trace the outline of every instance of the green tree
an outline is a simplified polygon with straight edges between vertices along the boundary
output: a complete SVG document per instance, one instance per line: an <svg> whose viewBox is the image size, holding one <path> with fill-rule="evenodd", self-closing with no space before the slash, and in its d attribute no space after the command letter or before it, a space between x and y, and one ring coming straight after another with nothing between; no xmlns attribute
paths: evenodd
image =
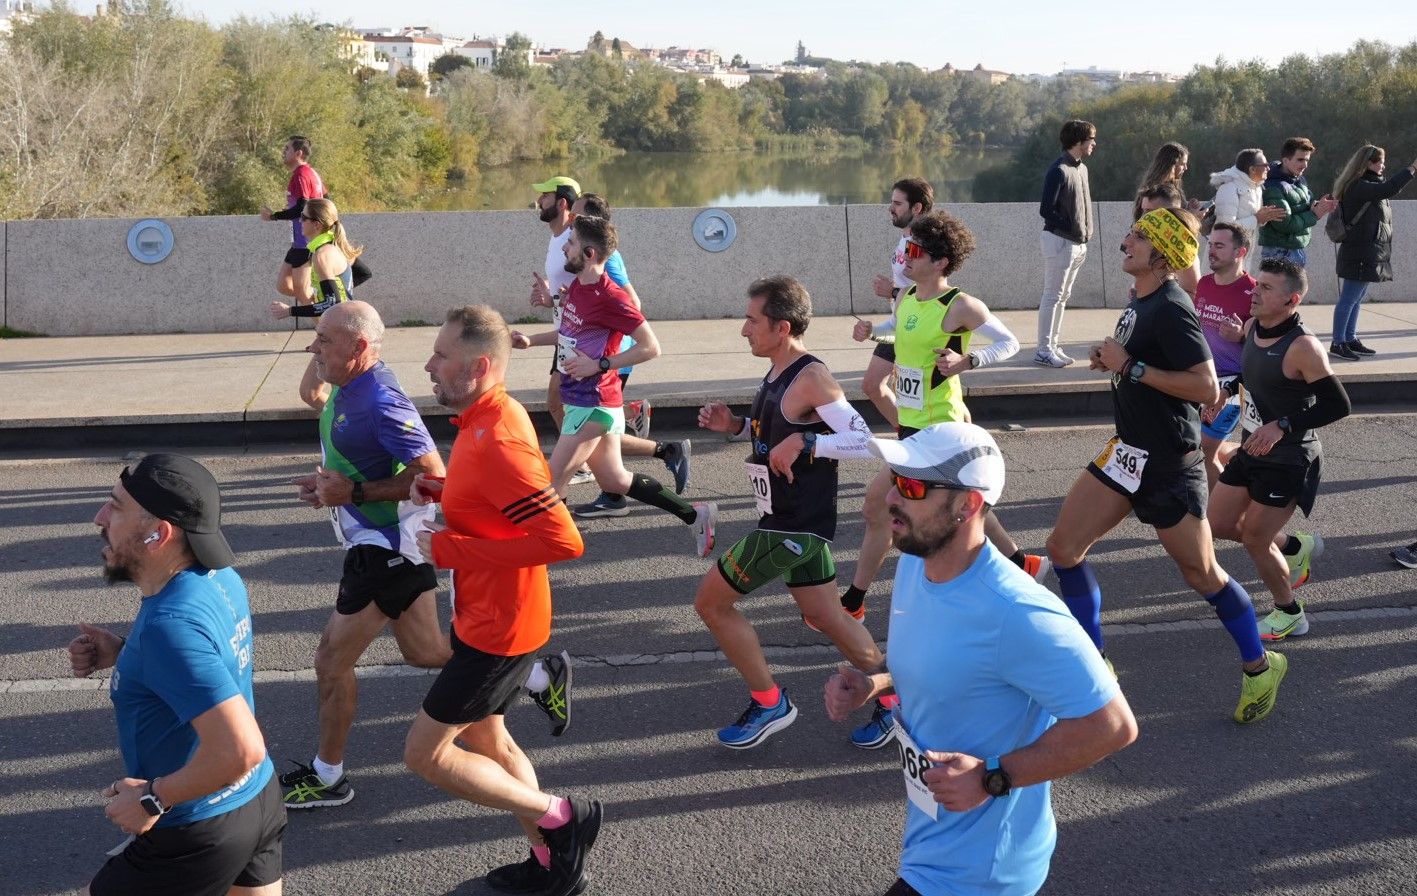
<svg viewBox="0 0 1417 896"><path fill-rule="evenodd" d="M472 67L472 61L467 57L457 53L447 53L434 59L429 68L430 80L441 80L460 68Z"/></svg>
<svg viewBox="0 0 1417 896"><path fill-rule="evenodd" d="M514 32L507 37L503 48L498 54L493 66L493 74L506 79L517 81L525 81L530 75L530 66L528 55L532 48L531 40L525 35L519 32Z"/></svg>

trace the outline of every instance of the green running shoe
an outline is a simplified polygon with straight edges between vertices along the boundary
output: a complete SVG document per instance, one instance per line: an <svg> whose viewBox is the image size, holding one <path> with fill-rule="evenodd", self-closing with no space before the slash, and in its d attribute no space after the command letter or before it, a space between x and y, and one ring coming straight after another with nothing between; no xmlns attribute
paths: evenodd
<svg viewBox="0 0 1417 896"><path fill-rule="evenodd" d="M1271 651L1265 651L1269 665L1267 669L1258 675L1243 674L1242 691L1239 703L1233 716L1236 722L1246 724L1257 722L1265 718L1273 709L1277 696L1279 685L1287 672L1288 663L1286 657L1279 653Z"/></svg>
<svg viewBox="0 0 1417 896"><path fill-rule="evenodd" d="M346 775L342 775L339 780L331 784L326 784L310 765L292 761L295 766L293 770L279 776L278 781L282 791L284 804L287 809L295 810L338 806L346 804L352 800L354 793Z"/></svg>
<svg viewBox="0 0 1417 896"><path fill-rule="evenodd" d="M548 717L552 725L552 736L561 737L569 726L571 719L572 664L569 652L562 650L559 655L547 655L540 658L544 668L550 678L546 690L529 692L532 700Z"/></svg>
<svg viewBox="0 0 1417 896"><path fill-rule="evenodd" d="M1258 625L1261 639L1267 641L1279 641L1289 636L1301 636L1307 634L1310 628L1304 609L1304 602L1296 600L1300 613L1292 615L1278 608L1273 609Z"/></svg>
<svg viewBox="0 0 1417 896"><path fill-rule="evenodd" d="M1304 533L1296 531L1293 536L1301 542L1301 550L1293 556L1285 555L1286 562L1288 566L1291 588L1297 588L1308 581L1310 574L1310 565L1311 561L1321 556L1324 550L1324 542L1321 536Z"/></svg>

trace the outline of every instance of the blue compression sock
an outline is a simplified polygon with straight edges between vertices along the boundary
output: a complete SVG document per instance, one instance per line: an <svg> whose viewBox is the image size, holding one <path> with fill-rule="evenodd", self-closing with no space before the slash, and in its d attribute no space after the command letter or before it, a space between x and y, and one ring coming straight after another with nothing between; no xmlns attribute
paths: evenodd
<svg viewBox="0 0 1417 896"><path fill-rule="evenodd" d="M1243 662L1253 662L1261 659L1266 655L1259 634L1256 617L1250 596L1232 577L1220 591L1206 598L1238 647Z"/></svg>
<svg viewBox="0 0 1417 896"><path fill-rule="evenodd" d="M1071 568L1053 567L1060 584L1062 599L1099 651L1103 651L1103 640L1100 621L1101 595L1100 588L1087 561L1083 561Z"/></svg>

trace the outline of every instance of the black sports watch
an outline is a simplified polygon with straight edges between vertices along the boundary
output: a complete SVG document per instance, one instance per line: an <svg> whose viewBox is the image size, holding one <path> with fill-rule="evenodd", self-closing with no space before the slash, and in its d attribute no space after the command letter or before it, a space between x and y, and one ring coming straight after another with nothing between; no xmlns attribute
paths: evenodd
<svg viewBox="0 0 1417 896"><path fill-rule="evenodd" d="M598 362L600 371L605 373L611 369L611 363L609 357L601 357Z"/></svg>
<svg viewBox="0 0 1417 896"><path fill-rule="evenodd" d="M149 780L146 785L142 794L139 799L140 804L148 816L156 818L166 813L167 809L153 790L154 780Z"/></svg>
<svg viewBox="0 0 1417 896"><path fill-rule="evenodd" d="M1277 419L1276 423L1280 430L1286 433L1292 433L1292 424L1288 416Z"/></svg>
<svg viewBox="0 0 1417 896"><path fill-rule="evenodd" d="M362 481L357 481L352 485L351 499L351 503L356 504L361 504L365 502L365 498Z"/></svg>
<svg viewBox="0 0 1417 896"><path fill-rule="evenodd" d="M983 785L984 789L989 796L997 798L1007 796L1012 790L1012 781L1007 772L1001 768L998 755L986 758Z"/></svg>

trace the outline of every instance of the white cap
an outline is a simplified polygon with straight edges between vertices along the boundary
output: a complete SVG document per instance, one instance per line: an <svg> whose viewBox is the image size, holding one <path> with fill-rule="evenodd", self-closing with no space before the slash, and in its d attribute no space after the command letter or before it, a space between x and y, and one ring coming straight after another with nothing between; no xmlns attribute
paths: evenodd
<svg viewBox="0 0 1417 896"><path fill-rule="evenodd" d="M997 505L1005 483L1005 464L996 442L984 429L971 423L951 422L932 425L903 440L872 439L869 446L872 453L883 459L895 473L909 478L979 490L988 505Z"/></svg>

